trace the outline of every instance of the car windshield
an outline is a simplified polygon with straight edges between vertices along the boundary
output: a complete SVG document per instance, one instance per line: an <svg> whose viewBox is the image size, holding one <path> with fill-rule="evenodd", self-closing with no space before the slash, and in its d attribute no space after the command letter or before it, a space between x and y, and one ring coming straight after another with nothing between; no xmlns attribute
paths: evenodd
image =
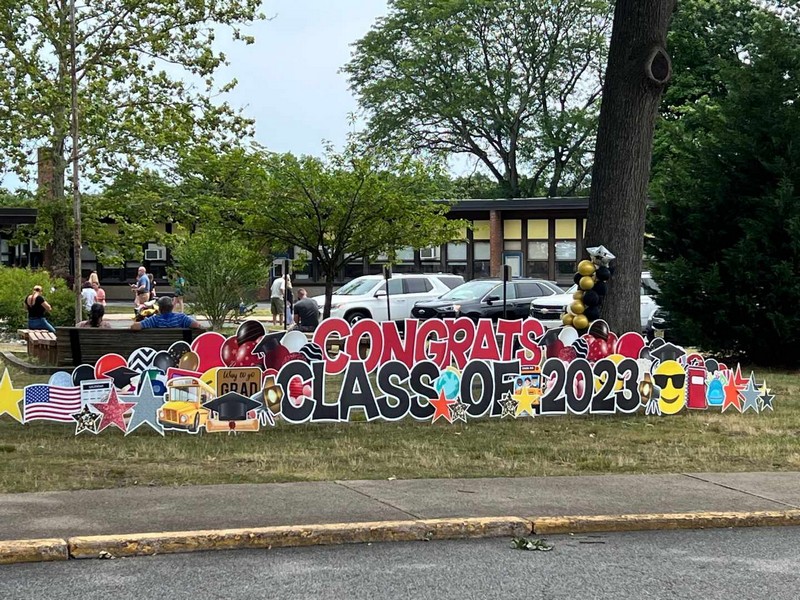
<svg viewBox="0 0 800 600"><path fill-rule="evenodd" d="M575 284L570 287L570 288L566 290L565 294L573 294L578 291L578 287L577 284Z"/></svg>
<svg viewBox="0 0 800 600"><path fill-rule="evenodd" d="M476 300L481 298L498 285L498 282L488 281L472 281L459 286L442 295L439 299L448 300L460 301L467 300Z"/></svg>
<svg viewBox="0 0 800 600"><path fill-rule="evenodd" d="M335 293L337 295L363 295L368 293L376 286L376 279L356 278L338 289Z"/></svg>

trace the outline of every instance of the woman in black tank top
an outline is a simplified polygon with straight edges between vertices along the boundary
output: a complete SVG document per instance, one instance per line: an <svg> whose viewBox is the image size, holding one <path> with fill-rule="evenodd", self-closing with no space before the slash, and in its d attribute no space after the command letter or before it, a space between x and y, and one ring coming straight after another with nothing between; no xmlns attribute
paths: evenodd
<svg viewBox="0 0 800 600"><path fill-rule="evenodd" d="M46 313L51 311L51 307L42 294L42 290L41 286L35 286L32 293L26 297L24 303L28 312L28 329L45 330L55 333L55 329L45 317Z"/></svg>

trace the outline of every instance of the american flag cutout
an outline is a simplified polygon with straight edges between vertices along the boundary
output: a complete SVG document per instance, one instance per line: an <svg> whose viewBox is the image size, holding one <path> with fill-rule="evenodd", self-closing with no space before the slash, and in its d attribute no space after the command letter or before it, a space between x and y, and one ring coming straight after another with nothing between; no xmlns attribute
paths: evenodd
<svg viewBox="0 0 800 600"><path fill-rule="evenodd" d="M24 421L44 420L73 423L71 415L81 411L81 387L67 387L51 386L44 384L26 386L24 392Z"/></svg>

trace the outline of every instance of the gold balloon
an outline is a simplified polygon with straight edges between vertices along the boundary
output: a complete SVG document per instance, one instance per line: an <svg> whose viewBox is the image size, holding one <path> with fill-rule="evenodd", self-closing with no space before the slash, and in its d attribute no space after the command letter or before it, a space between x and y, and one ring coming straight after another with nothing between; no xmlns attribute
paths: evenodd
<svg viewBox="0 0 800 600"><path fill-rule="evenodd" d="M589 320L586 316L581 314L574 317L572 325L577 329L580 330L588 328L589 324Z"/></svg>
<svg viewBox="0 0 800 600"><path fill-rule="evenodd" d="M562 316L562 324L566 326L571 326L573 323L574 317L575 315L568 313L567 313Z"/></svg>
<svg viewBox="0 0 800 600"><path fill-rule="evenodd" d="M582 315L585 311L585 306L582 301L576 299L570 306L570 311L575 315Z"/></svg>
<svg viewBox="0 0 800 600"><path fill-rule="evenodd" d="M197 353L193 351L190 351L185 353L180 357L179 362L179 368L186 370L196 371L200 365L200 361L199 357Z"/></svg>
<svg viewBox="0 0 800 600"><path fill-rule="evenodd" d="M593 288L595 283L593 278L589 276L585 276L580 279L579 286L582 290L587 291Z"/></svg>
<svg viewBox="0 0 800 600"><path fill-rule="evenodd" d="M576 300L582 300L584 296L584 291L580 290L578 291L576 291L573 295L573 299Z"/></svg>
<svg viewBox="0 0 800 600"><path fill-rule="evenodd" d="M579 263L578 267L578 271L581 275L586 276L590 276L594 274L596 270L595 264L588 260L584 260Z"/></svg>

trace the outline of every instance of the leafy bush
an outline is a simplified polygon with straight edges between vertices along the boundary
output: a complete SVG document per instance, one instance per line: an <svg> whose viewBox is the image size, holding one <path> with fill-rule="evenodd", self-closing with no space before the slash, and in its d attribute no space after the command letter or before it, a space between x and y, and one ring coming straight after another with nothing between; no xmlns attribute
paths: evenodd
<svg viewBox="0 0 800 600"><path fill-rule="evenodd" d="M248 248L239 240L221 232L203 231L188 238L176 248L174 254L178 267L187 282L186 291L187 299L197 313L207 316L214 330L221 329L227 317L238 309L240 302L251 302L255 300L259 289L268 282L269 271L264 257Z"/></svg>
<svg viewBox="0 0 800 600"><path fill-rule="evenodd" d="M55 326L69 326L74 324L74 296L63 279L51 278L50 274L43 270L33 270L26 268L13 268L0 266L0 328L9 331L27 327L27 312L23 304L26 297L35 285L42 285L44 297L54 310L45 317Z"/></svg>
<svg viewBox="0 0 800 600"><path fill-rule="evenodd" d="M800 34L796 28L769 11L751 6L747 19L736 17L737 25L704 33L704 41L729 50L711 59L697 59L697 68L689 69L688 61L696 54L697 33L686 38L695 41L674 44L676 81L671 93L685 89L686 100L660 123L656 146L649 251L655 260L652 269L661 289L657 302L669 312L670 324L680 342L722 355L743 355L760 364L794 366L800 364L800 314L795 293L800 256L800 109ZM673 31L678 31L691 6L722 12L699 20L712 23L735 14L708 2L690 2L680 11ZM683 73L704 74L716 70L711 81L687 80ZM739 58L746 46L748 61ZM709 90L697 100L697 90ZM711 93L721 87L725 93Z"/></svg>

